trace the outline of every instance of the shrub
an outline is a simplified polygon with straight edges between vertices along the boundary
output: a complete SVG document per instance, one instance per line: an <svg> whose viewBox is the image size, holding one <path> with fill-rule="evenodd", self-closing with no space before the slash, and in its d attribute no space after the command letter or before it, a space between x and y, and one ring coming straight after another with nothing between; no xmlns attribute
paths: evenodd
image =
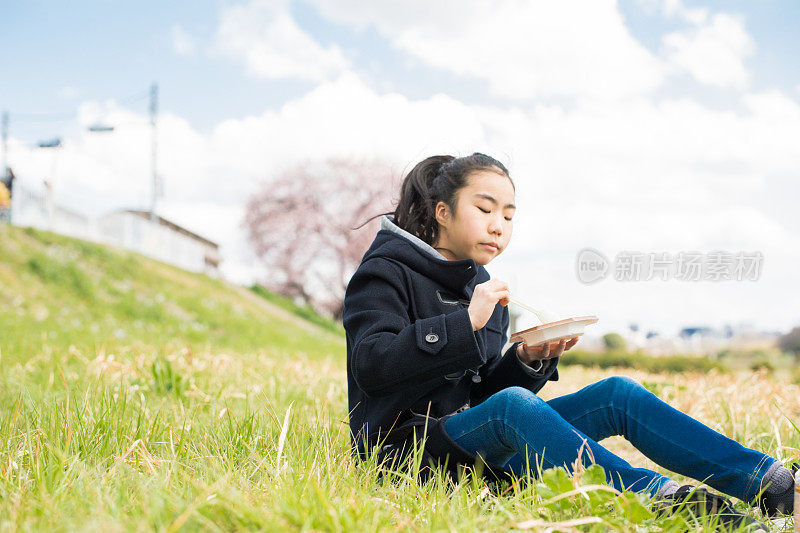
<svg viewBox="0 0 800 533"><path fill-rule="evenodd" d="M775 368L774 364L767 358L761 357L753 361L750 366L750 369L754 371L765 370L770 373L774 372Z"/></svg>
<svg viewBox="0 0 800 533"><path fill-rule="evenodd" d="M589 367L598 367L603 369L616 367L640 369L654 373L674 373L695 371L703 372L713 369L727 371L727 367L720 363L703 357L673 355L675 356L651 356L641 352L628 352L621 350L609 350L599 354L577 350L564 353L558 364L568 366L573 365Z"/></svg>
<svg viewBox="0 0 800 533"><path fill-rule="evenodd" d="M277 294L258 284L254 284L250 288L254 293L292 313L308 321L334 332L341 332L341 326L334 321L321 316L311 307L307 305L301 306L297 305L287 297Z"/></svg>
<svg viewBox="0 0 800 533"><path fill-rule="evenodd" d="M603 342L607 350L626 350L627 345L625 339L620 335L616 333L607 333L602 338Z"/></svg>
<svg viewBox="0 0 800 533"><path fill-rule="evenodd" d="M788 333L779 338L778 345L782 350L793 354L797 357L800 356L800 327L795 327Z"/></svg>

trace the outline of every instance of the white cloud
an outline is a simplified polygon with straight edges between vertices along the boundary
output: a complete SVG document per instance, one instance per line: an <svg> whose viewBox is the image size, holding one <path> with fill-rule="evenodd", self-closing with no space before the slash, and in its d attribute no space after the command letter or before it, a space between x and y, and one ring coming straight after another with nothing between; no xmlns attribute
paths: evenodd
<svg viewBox="0 0 800 533"><path fill-rule="evenodd" d="M170 31L173 50L177 55L187 55L191 54L195 51L196 47L194 39L179 23L172 26Z"/></svg>
<svg viewBox="0 0 800 533"><path fill-rule="evenodd" d="M710 10L703 8L696 8L694 9L685 9L681 14L682 18L688 22L697 26L704 24L707 20L710 14Z"/></svg>
<svg viewBox="0 0 800 533"><path fill-rule="evenodd" d="M331 82L324 83L301 97L286 104L277 112L268 112L261 116L223 122L214 130L214 144L225 153L236 153L251 176L261 178L273 174L275 165L310 156L333 154L350 155L369 154L407 161L422 151L449 150L482 142L485 137L483 124L478 121L469 107L450 97L440 94L426 100L412 101L397 93L378 95L356 75L348 73Z"/></svg>
<svg viewBox="0 0 800 533"><path fill-rule="evenodd" d="M710 11L706 8L687 8L684 4L682 0L636 0L637 7L647 14L652 15L659 11L664 17L671 18L677 17L687 22L694 24L702 24L707 18Z"/></svg>
<svg viewBox="0 0 800 533"><path fill-rule="evenodd" d="M470 4L468 10L457 0L432 3L421 0L398 3L365 3L354 0L312 0L325 17L358 29L373 26L395 46L426 64L457 74L484 80L493 94L522 101L548 97L585 98L608 101L649 94L671 75L688 73L700 83L718 87L746 88L750 76L744 63L756 47L740 17L724 13L712 14L708 8L688 8L679 0L640 0L641 7L658 8L665 17L682 19L689 27L663 37L663 52L658 56L652 54L630 35L615 1L521 2L511 0Z"/></svg>
<svg viewBox="0 0 800 533"><path fill-rule="evenodd" d="M514 0L474 3L467 8L456 0L431 3L424 0L411 0L400 3L365 3L354 0L311 0L325 18L361 30L372 26L396 47L422 63L456 74L484 81L495 96L525 101L551 97L611 101L651 94L670 75L688 73L703 84L723 87L746 88L749 75L743 63L755 48L741 18L723 13L711 14L707 8L688 8L679 0L641 0L645 6L659 7L664 16L681 18L690 27L664 36L661 56L654 55L632 37L614 1L521 2ZM269 2L253 0L249 4L224 7L217 35L217 49L244 62L253 74L269 78L298 78L319 81L331 78L349 67L337 45L322 46L296 24L285 0Z"/></svg>
<svg viewBox="0 0 800 533"><path fill-rule="evenodd" d="M615 99L649 92L660 84L663 77L660 62L630 35L613 1L587 1L539 2L497 1L465 4L457 0L432 3L424 0L388 3L333 0L314 0L314 4L330 19L360 28L372 25L398 48L407 52L424 63L458 74L485 80L495 95L522 100L532 100L545 96L575 96L602 99Z"/></svg>
<svg viewBox="0 0 800 533"><path fill-rule="evenodd" d="M744 28L744 21L739 17L722 13L714 14L708 22L705 15L695 18L689 18L695 23L690 29L670 33L663 37L663 44L668 61L675 68L689 73L702 84L720 87L745 88L749 80L749 74L743 62L753 53L756 44Z"/></svg>
<svg viewBox="0 0 800 533"><path fill-rule="evenodd" d="M348 63L338 46L323 47L310 35L297 25L290 13L287 0L251 0L247 5L228 5L222 9L215 45L217 51L242 61L251 73L260 77L276 79L283 78L295 78L316 81L328 79L347 68Z"/></svg>

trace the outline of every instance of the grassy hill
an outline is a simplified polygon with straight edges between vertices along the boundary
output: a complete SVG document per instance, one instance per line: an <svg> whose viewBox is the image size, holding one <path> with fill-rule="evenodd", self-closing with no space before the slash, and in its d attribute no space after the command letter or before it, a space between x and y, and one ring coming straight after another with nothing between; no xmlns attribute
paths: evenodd
<svg viewBox="0 0 800 533"><path fill-rule="evenodd" d="M0 229L0 320L3 326L2 350L6 359L26 358L45 347L59 350L74 346L80 349L95 350L142 344L161 347L185 347L195 350L210 346L242 352L278 345L292 351L301 350L310 354L341 353L343 333L336 335L297 317L240 287L199 274L190 273L133 253L31 229L21 229L3 225Z"/></svg>
<svg viewBox="0 0 800 533"><path fill-rule="evenodd" d="M439 477L422 486L413 481L413 473L401 472L379 478L375 463L353 463L349 450L344 335L317 317L305 321L286 301L168 266L132 253L42 232L0 225L0 530L189 531L258 530L262 531L499 530L685 531L688 525L683 517L653 518L643 494L616 493L602 483L603 474L593 467L571 478L563 470L551 469L540 480L491 491L469 476L455 485ZM750 447L787 457L800 453L800 435L779 413L800 418L799 386L776 381L763 372L738 375L710 372L675 376L626 371L670 403ZM569 367L541 393L545 399L573 391L606 375L602 370ZM616 437L603 443L632 463L669 474Z"/></svg>
<svg viewBox="0 0 800 533"><path fill-rule="evenodd" d="M275 409L285 409L291 402L314 406L316 399L335 393L337 417L346 398L343 382L345 346L343 330L314 324L244 288L178 269L130 252L35 230L0 225L0 529L157 529L170 526L196 497L199 485L212 484L233 473L247 455L262 461L273 446L281 428L274 431ZM337 385L333 390L328 382L310 386L308 377L319 374Z"/></svg>

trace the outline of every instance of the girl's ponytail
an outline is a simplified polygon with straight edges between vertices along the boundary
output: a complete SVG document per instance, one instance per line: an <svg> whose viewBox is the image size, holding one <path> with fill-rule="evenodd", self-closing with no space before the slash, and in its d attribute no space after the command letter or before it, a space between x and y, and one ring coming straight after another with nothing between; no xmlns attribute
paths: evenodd
<svg viewBox="0 0 800 533"><path fill-rule="evenodd" d="M396 208L394 219L395 224L430 244L434 242L438 234L438 223L435 217L435 207L439 201L447 197L447 188L445 172L446 165L456 159L452 156L446 155L439 155L429 157L420 162L408 173L401 186L400 199Z"/></svg>
<svg viewBox="0 0 800 533"><path fill-rule="evenodd" d="M405 177L401 186L400 198L394 212L382 213L386 215L394 215L394 223L398 226L431 245L436 241L439 233L439 224L435 217L435 207L441 201L447 203L454 217L456 215L457 195L459 190L468 185L468 178L471 173L477 171L491 171L505 176L513 183L505 166L496 159L484 154L476 152L471 155L457 158L449 155L438 155L429 157L418 163Z"/></svg>

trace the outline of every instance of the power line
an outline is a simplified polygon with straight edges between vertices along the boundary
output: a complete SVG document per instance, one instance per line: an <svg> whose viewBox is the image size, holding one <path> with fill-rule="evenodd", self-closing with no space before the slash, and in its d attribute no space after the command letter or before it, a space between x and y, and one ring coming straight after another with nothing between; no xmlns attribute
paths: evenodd
<svg viewBox="0 0 800 533"><path fill-rule="evenodd" d="M120 104L143 100L150 96L150 90L142 91L135 94L119 100L118 101Z"/></svg>
<svg viewBox="0 0 800 533"><path fill-rule="evenodd" d="M147 91L140 91L115 102L120 105L127 104L149 98L149 122L151 130L151 162L152 184L152 195L150 209L151 221L156 219L155 211L157 199L160 195L163 185L157 171L157 129L158 107L158 85L154 82ZM14 120L21 122L53 122L75 120L77 116L77 109L72 111L39 113L13 113ZM7 167L8 156L7 143L9 124L9 114L7 110L2 115L3 166ZM58 146L61 146L61 142L58 138ZM43 143L39 143L40 148Z"/></svg>
<svg viewBox="0 0 800 533"><path fill-rule="evenodd" d="M151 161L152 178L153 182L152 199L150 213L151 222L156 222L156 215L155 213L157 198L159 196L160 182L157 172L157 127L158 105L158 85L154 82L151 86L149 91L150 101L149 109L150 113L150 121L152 130Z"/></svg>
<svg viewBox="0 0 800 533"><path fill-rule="evenodd" d="M70 111L50 112L25 112L21 113L17 112L12 113L14 120L18 122L48 122L67 121L77 118L77 110ZM147 99L151 94L150 90L144 90L117 100L116 104L126 104Z"/></svg>
<svg viewBox="0 0 800 533"><path fill-rule="evenodd" d="M45 113L13 113L14 120L18 122L52 122L73 120L77 115L77 111L73 111L67 112Z"/></svg>

